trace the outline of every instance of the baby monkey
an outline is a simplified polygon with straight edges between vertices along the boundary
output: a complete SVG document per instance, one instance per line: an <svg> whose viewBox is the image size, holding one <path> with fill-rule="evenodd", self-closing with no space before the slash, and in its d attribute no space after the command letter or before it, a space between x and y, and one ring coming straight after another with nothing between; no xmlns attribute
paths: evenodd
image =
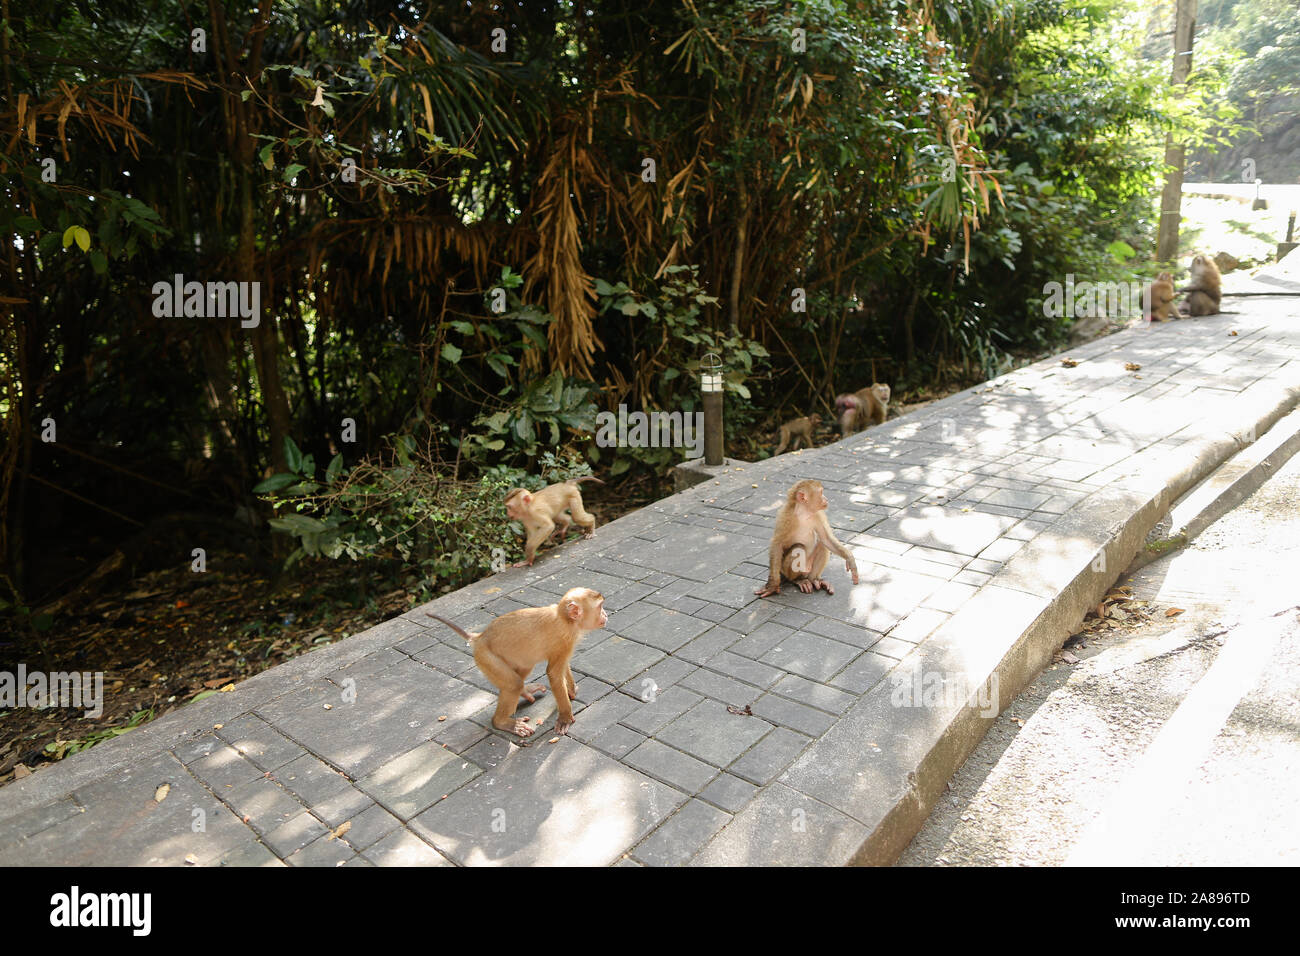
<svg viewBox="0 0 1300 956"><path fill-rule="evenodd" d="M793 451L802 446L814 447L813 437L820 420L820 416L814 413L805 417L792 420L782 425L779 430L779 444L774 453L774 457L783 453L788 445Z"/></svg>
<svg viewBox="0 0 1300 956"><path fill-rule="evenodd" d="M1172 305L1175 295L1174 286L1172 276L1169 272L1161 272L1156 279L1146 287L1143 306L1145 314L1151 321L1165 321L1177 312Z"/></svg>
<svg viewBox="0 0 1300 956"><path fill-rule="evenodd" d="M564 734L574 723L571 701L578 696L569 663L578 641L587 632L605 627L608 619L602 594L588 588L572 588L555 605L515 610L495 619L481 633L472 633L437 615L427 615L445 624L471 644L476 665L501 692L492 721L494 727L526 738L535 732L525 721L514 717L521 697L530 703L547 691L542 684L525 685L525 680L537 663L546 660L549 685L556 697L558 712L555 733Z"/></svg>
<svg viewBox="0 0 1300 956"><path fill-rule="evenodd" d="M823 588L829 595L835 591L821 576L832 552L845 560L845 566L855 585L859 583L859 575L854 556L833 534L826 515L828 502L820 481L802 479L789 490L786 501L778 515L769 551L769 577L764 587L754 591L760 598L778 594L782 579L795 583L804 594Z"/></svg>
<svg viewBox="0 0 1300 956"><path fill-rule="evenodd" d="M595 518L584 509L578 483L585 481L603 482L591 475L550 485L535 493L522 488L514 488L506 496L505 505L508 518L522 522L526 532L525 561L515 563L513 567L531 566L540 545L554 533L562 541L573 520L584 529L584 537L590 538L594 536Z"/></svg>

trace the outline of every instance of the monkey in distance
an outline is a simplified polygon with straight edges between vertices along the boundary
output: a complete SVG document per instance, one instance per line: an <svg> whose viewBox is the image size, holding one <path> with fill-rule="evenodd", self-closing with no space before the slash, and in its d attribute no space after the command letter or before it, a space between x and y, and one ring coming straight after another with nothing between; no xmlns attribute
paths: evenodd
<svg viewBox="0 0 1300 956"><path fill-rule="evenodd" d="M814 413L805 417L794 419L780 426L779 433L779 444L772 456L781 455L789 445L791 451L803 447L814 447L814 433L820 421L820 416Z"/></svg>
<svg viewBox="0 0 1300 956"><path fill-rule="evenodd" d="M821 577L832 552L845 560L845 567L855 585L859 583L859 574L854 556L834 535L827 518L828 501L820 481L802 479L789 489L785 503L778 514L769 552L769 574L766 584L754 592L761 597L768 597L779 593L782 580L793 582L803 593L811 593L819 589L834 594L832 586Z"/></svg>
<svg viewBox="0 0 1300 956"><path fill-rule="evenodd" d="M890 386L874 382L870 387L862 389L854 393L847 393L837 396L835 400L836 414L840 424L841 438L863 430L871 424L883 424L886 419L888 405L891 395Z"/></svg>
<svg viewBox="0 0 1300 956"><path fill-rule="evenodd" d="M1186 316L1201 316L1218 314L1220 310L1221 292L1221 273L1214 260L1202 254L1198 254L1192 259L1188 284L1180 292L1189 293L1183 303L1182 314Z"/></svg>
<svg viewBox="0 0 1300 956"><path fill-rule="evenodd" d="M587 632L605 627L608 621L603 595L591 588L571 588L555 605L515 610L496 618L482 632L472 633L437 615L427 612L429 616L445 624L469 643L477 666L500 692L492 723L495 728L526 738L535 732L526 721L514 717L521 697L530 704L547 691L542 684L525 685L525 681L534 667L544 659L547 663L547 676L557 703L556 733L565 734L574 722L571 702L578 696L569 662L579 640Z"/></svg>
<svg viewBox="0 0 1300 956"><path fill-rule="evenodd" d="M1161 272L1156 279L1146 287L1143 304L1144 308L1144 314L1152 321L1164 321L1170 318L1174 312L1172 304L1175 297L1175 293L1172 275L1168 272Z"/></svg>
<svg viewBox="0 0 1300 956"><path fill-rule="evenodd" d="M584 529L584 537L590 538L594 536L595 518L584 509L578 483L585 481L604 482L590 475L550 485L535 493L520 487L512 489L505 497L506 516L522 523L526 532L525 561L514 563L514 567L531 566L540 545L554 534L562 541L573 521Z"/></svg>

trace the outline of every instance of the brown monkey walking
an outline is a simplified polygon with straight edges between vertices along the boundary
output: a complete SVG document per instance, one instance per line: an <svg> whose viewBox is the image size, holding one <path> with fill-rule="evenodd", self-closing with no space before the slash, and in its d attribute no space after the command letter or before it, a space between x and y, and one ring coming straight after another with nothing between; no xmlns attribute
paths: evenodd
<svg viewBox="0 0 1300 956"><path fill-rule="evenodd" d="M890 386L874 382L870 387L851 393L842 394L836 397L835 404L842 438L865 429L871 424L883 424L886 419L888 405L891 395Z"/></svg>
<svg viewBox="0 0 1300 956"><path fill-rule="evenodd" d="M821 576L832 552L845 560L845 568L851 575L853 584L859 584L859 575L854 556L833 534L826 515L828 502L820 481L801 480L789 490L786 501L778 515L769 551L769 575L766 584L754 592L762 598L779 593L782 579L795 583L804 594L823 588L829 595L835 591Z"/></svg>
<svg viewBox="0 0 1300 956"><path fill-rule="evenodd" d="M1143 303L1144 309L1144 315L1152 321L1163 321L1169 319L1173 311L1172 304L1175 297L1175 293L1172 276L1169 272L1161 272L1156 279L1146 287Z"/></svg>
<svg viewBox="0 0 1300 956"><path fill-rule="evenodd" d="M814 413L805 417L792 420L779 427L779 444L772 456L781 455L789 445L792 451L802 446L814 447L814 441L813 437L816 428L820 422L820 416Z"/></svg>
<svg viewBox="0 0 1300 956"><path fill-rule="evenodd" d="M1218 314L1220 310L1221 294L1221 273L1214 260L1199 253L1191 261L1188 285L1179 291L1189 293L1183 304L1182 314L1186 316L1200 316Z"/></svg>
<svg viewBox="0 0 1300 956"><path fill-rule="evenodd" d="M555 732L563 735L574 723L571 701L578 696L569 662L578 641L587 632L605 627L608 619L602 594L588 588L572 588L554 605L513 611L496 618L480 633L468 632L452 622L431 613L427 615L445 624L471 644L477 667L501 691L492 721L494 727L526 738L535 732L525 721L513 718L521 697L530 703L547 691L542 684L525 685L525 680L537 663L545 660L551 691L556 697L558 712Z"/></svg>
<svg viewBox="0 0 1300 956"><path fill-rule="evenodd" d="M578 483L589 480L604 484L601 480L591 475L550 485L535 493L522 488L514 488L506 495L505 504L508 517L523 524L526 532L525 561L515 563L513 567L531 566L539 546L554 533L562 541L572 522L566 511L571 513L573 520L584 529L584 537L590 538L594 536L595 518L584 509Z"/></svg>

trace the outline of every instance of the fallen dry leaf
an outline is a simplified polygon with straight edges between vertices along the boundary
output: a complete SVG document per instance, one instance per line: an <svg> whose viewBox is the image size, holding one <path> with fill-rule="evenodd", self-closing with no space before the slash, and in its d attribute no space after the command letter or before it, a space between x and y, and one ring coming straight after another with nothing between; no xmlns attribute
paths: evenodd
<svg viewBox="0 0 1300 956"><path fill-rule="evenodd" d="M327 841L340 837L350 830L353 822L350 820L345 822L330 832L330 833L327 837Z"/></svg>
<svg viewBox="0 0 1300 956"><path fill-rule="evenodd" d="M445 715L441 715L437 718L438 722L443 722L447 720L447 716Z"/></svg>
<svg viewBox="0 0 1300 956"><path fill-rule="evenodd" d="M196 855L192 853L185 855L184 862L188 865L197 865L199 861Z"/></svg>
<svg viewBox="0 0 1300 956"><path fill-rule="evenodd" d="M1184 609L1180 608L1170 608L1166 610L1165 615L1167 617L1173 617L1178 615L1184 612Z"/></svg>
<svg viewBox="0 0 1300 956"><path fill-rule="evenodd" d="M1079 662L1079 658L1078 658L1070 652L1065 650L1060 650L1055 654L1058 660L1068 664L1076 664Z"/></svg>
<svg viewBox="0 0 1300 956"><path fill-rule="evenodd" d="M1137 363L1130 362L1125 364L1125 370L1135 372L1140 370L1142 366Z"/></svg>
<svg viewBox="0 0 1300 956"><path fill-rule="evenodd" d="M1076 367L1079 363L1075 360L1068 358L1064 358L1061 363L1063 367L1071 368Z"/></svg>
<svg viewBox="0 0 1300 956"><path fill-rule="evenodd" d="M164 783L157 788L154 795L155 803L161 803L166 798L170 791L170 784Z"/></svg>
<svg viewBox="0 0 1300 956"><path fill-rule="evenodd" d="M1239 331L1235 330L1230 330L1228 334L1230 335L1228 336L1237 336Z"/></svg>
<svg viewBox="0 0 1300 956"><path fill-rule="evenodd" d="M203 682L203 686L206 688L217 688L229 683L232 678L226 677L224 678L208 680Z"/></svg>
<svg viewBox="0 0 1300 956"><path fill-rule="evenodd" d="M556 736L548 740L548 744L554 744L560 740L560 736Z"/></svg>
<svg viewBox="0 0 1300 956"><path fill-rule="evenodd" d="M500 587L492 587L484 590L484 594L491 594L498 593L503 589Z"/></svg>
<svg viewBox="0 0 1300 956"><path fill-rule="evenodd" d="M223 687L217 692L223 693L232 692L235 688L235 684L231 683Z"/></svg>

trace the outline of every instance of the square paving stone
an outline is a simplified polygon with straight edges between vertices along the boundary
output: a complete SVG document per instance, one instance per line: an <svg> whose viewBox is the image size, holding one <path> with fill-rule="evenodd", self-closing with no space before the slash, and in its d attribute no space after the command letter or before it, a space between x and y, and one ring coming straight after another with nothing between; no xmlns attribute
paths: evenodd
<svg viewBox="0 0 1300 956"><path fill-rule="evenodd" d="M690 596L729 607L734 610L743 608L757 599L754 592L756 585L751 577L731 573L723 573L705 582L690 582Z"/></svg>
<svg viewBox="0 0 1300 956"><path fill-rule="evenodd" d="M622 762L690 794L698 793L717 773L717 769L691 756L650 738L625 757Z"/></svg>
<svg viewBox="0 0 1300 956"><path fill-rule="evenodd" d="M768 688L784 676L784 671L742 656L723 651L708 660L706 669L718 672L764 689Z"/></svg>
<svg viewBox="0 0 1300 956"><path fill-rule="evenodd" d="M718 653L734 644L743 637L741 633L726 627L718 625L707 630L676 651L674 656L697 665L705 663Z"/></svg>
<svg viewBox="0 0 1300 956"><path fill-rule="evenodd" d="M352 787L312 806L312 812L329 827L334 828L351 819L375 803L365 792Z"/></svg>
<svg viewBox="0 0 1300 956"><path fill-rule="evenodd" d="M273 770L301 756L305 752L301 746L286 737L257 716L249 714L228 723L217 733L240 753L263 770Z"/></svg>
<svg viewBox="0 0 1300 956"><path fill-rule="evenodd" d="M1019 521L1015 518L976 512L965 512L937 506L920 506L907 509L897 515L879 523L871 529L873 535L971 556L976 555Z"/></svg>
<svg viewBox="0 0 1300 956"><path fill-rule="evenodd" d="M355 850L341 839L332 838L327 834L288 856L284 861L289 865L303 867L335 867L345 865L355 854Z"/></svg>
<svg viewBox="0 0 1300 956"><path fill-rule="evenodd" d="M667 535L647 545L634 554L623 554L623 560L636 565L703 582L708 581L752 555L766 553L768 538L733 532L700 528L695 536L689 538L689 547L684 547L680 535Z"/></svg>
<svg viewBox="0 0 1300 956"><path fill-rule="evenodd" d="M801 675L816 681L826 681L862 652L857 649L837 641L804 632L798 632L783 638L780 644L774 647L761 658L763 662L788 672Z"/></svg>
<svg viewBox="0 0 1300 956"><path fill-rule="evenodd" d="M261 834L269 833L301 813L305 809L302 803L271 780L258 778L223 795L223 799L231 806L237 815Z"/></svg>
<svg viewBox="0 0 1300 956"><path fill-rule="evenodd" d="M784 677L772 688L778 694L836 715L841 714L856 700L856 695L792 674Z"/></svg>
<svg viewBox="0 0 1300 956"><path fill-rule="evenodd" d="M757 626L728 648L732 653L753 659L758 659L796 633L795 629L769 621Z"/></svg>
<svg viewBox="0 0 1300 956"><path fill-rule="evenodd" d="M868 651L856 659L829 680L829 684L859 696L864 694L878 683L897 665L897 661Z"/></svg>
<svg viewBox="0 0 1300 956"><path fill-rule="evenodd" d="M730 821L731 815L715 808L699 800L691 800L633 850L633 857L644 864L654 866L683 866L709 840Z"/></svg>
<svg viewBox="0 0 1300 956"><path fill-rule="evenodd" d="M617 724L609 727L590 739L590 745L602 752L615 759L620 759L647 739L644 735Z"/></svg>
<svg viewBox="0 0 1300 956"><path fill-rule="evenodd" d="M320 755L355 778L362 777L433 736L440 729L439 716L446 716L449 720L467 718L495 701L495 696L459 679L446 675L408 658L405 662L358 682L355 702L347 703L336 702L329 711L318 704L288 715L278 722L279 727L314 753Z"/></svg>
<svg viewBox="0 0 1300 956"><path fill-rule="evenodd" d="M753 705L754 714L768 721L797 731L812 737L818 737L834 725L836 718L824 712L770 693Z"/></svg>
<svg viewBox="0 0 1300 956"><path fill-rule="evenodd" d="M588 649L581 647L572 660L572 666L615 686L621 685L654 664L665 656L662 650L623 637L613 636Z"/></svg>
<svg viewBox="0 0 1300 956"><path fill-rule="evenodd" d="M639 706L643 702L623 694L614 694L598 701L575 715L575 723L569 733L577 739L584 741L589 741L609 727L617 723Z"/></svg>
<svg viewBox="0 0 1300 956"><path fill-rule="evenodd" d="M215 865L225 867L284 867L283 861L261 842L250 840L225 854L215 862Z"/></svg>
<svg viewBox="0 0 1300 956"><path fill-rule="evenodd" d="M341 835L355 850L364 851L384 837L403 826L401 821L379 805L372 803L364 810L349 819L349 828Z"/></svg>
<svg viewBox="0 0 1300 956"><path fill-rule="evenodd" d="M212 750L210 754L197 760L189 765L189 770L206 783L216 794L221 795L241 785L262 777L265 771L243 756L231 746L224 745Z"/></svg>
<svg viewBox="0 0 1300 956"><path fill-rule="evenodd" d="M742 708L757 699L762 693L763 689L702 667L680 682L680 686L726 704Z"/></svg>
<svg viewBox="0 0 1300 956"><path fill-rule="evenodd" d="M680 611L671 609L662 609L625 628L619 628L620 634L637 642L669 652L675 651L712 626L708 621L700 620Z"/></svg>
<svg viewBox="0 0 1300 956"><path fill-rule="evenodd" d="M403 828L383 838L366 851L364 857L377 866L418 867L450 866L454 864L418 837Z"/></svg>
<svg viewBox="0 0 1300 956"><path fill-rule="evenodd" d="M329 832L322 823L309 813L305 811L263 836L264 841L282 860Z"/></svg>
<svg viewBox="0 0 1300 956"><path fill-rule="evenodd" d="M947 611L921 608L914 611L901 622L889 631L889 636L894 639L918 644L932 633L952 615Z"/></svg>
<svg viewBox="0 0 1300 956"><path fill-rule="evenodd" d="M749 716L731 714L725 705L714 700L704 700L656 733L654 738L721 768L725 767L751 747L772 729L767 723Z"/></svg>
<svg viewBox="0 0 1300 956"><path fill-rule="evenodd" d="M727 768L729 773L760 786L765 786L777 777L812 742L811 738L782 727L774 729L755 746Z"/></svg>
<svg viewBox="0 0 1300 956"><path fill-rule="evenodd" d="M728 773L722 773L698 794L700 798L732 814L739 812L753 797L758 792L758 788L752 784Z"/></svg>
<svg viewBox="0 0 1300 956"><path fill-rule="evenodd" d="M678 683L655 693L649 701L634 698L634 706L619 722L630 728L647 735L652 735L674 719L684 713L703 699L701 695Z"/></svg>
<svg viewBox="0 0 1300 956"><path fill-rule="evenodd" d="M304 801L309 807L351 788L350 780L312 754L305 754L272 772L272 778Z"/></svg>
<svg viewBox="0 0 1300 956"><path fill-rule="evenodd" d="M435 743L429 741L388 762L372 773L358 781L357 786L397 816L405 820L413 817L483 772L481 768L466 758L457 755Z"/></svg>
<svg viewBox="0 0 1300 956"><path fill-rule="evenodd" d="M494 773L485 774L413 820L410 827L458 864L469 865L566 865L599 866L611 864L673 812L685 796L567 737L555 745L534 746L516 753Z"/></svg>

